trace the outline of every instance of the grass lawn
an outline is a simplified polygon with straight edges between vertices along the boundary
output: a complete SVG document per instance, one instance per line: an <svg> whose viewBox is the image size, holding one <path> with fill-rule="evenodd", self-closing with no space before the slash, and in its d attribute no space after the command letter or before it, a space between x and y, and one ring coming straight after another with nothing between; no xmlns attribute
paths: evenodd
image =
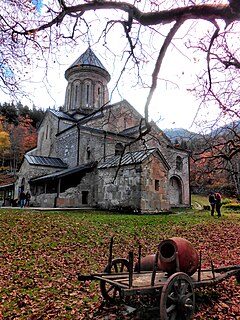
<svg viewBox="0 0 240 320"><path fill-rule="evenodd" d="M143 255L155 253L158 245L162 240L173 236L178 236L188 239L203 254L203 267L209 267L209 256L216 266L234 264L240 264L240 210L228 213L224 212L222 218L211 217L209 212L192 210L189 214L181 213L166 215L133 215L102 212L77 211L71 212L42 212L25 209L2 209L0 211L0 302L0 319L112 319L138 319L133 317L114 315L115 309L110 311L112 315L106 318L106 310L102 313L97 312L102 300L98 282L79 282L77 278L78 273L102 272L108 260L110 238L114 235L114 246L113 250L114 258L118 257L127 258L129 251L134 250L135 260L137 256L138 243L142 244ZM194 319L240 319L240 286L237 286L234 277L209 290L200 291Z"/></svg>

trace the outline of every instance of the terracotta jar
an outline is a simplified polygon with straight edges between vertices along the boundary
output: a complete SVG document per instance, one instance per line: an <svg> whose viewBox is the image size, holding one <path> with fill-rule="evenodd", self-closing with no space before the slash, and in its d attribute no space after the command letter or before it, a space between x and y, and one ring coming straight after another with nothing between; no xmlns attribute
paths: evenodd
<svg viewBox="0 0 240 320"><path fill-rule="evenodd" d="M166 240L164 240L160 243L158 248L159 252L159 259L158 263L161 270L167 272L168 274L172 274L178 271L184 272L190 276L195 273L199 266L199 257L197 251L189 241L183 238L179 237L173 237Z"/></svg>

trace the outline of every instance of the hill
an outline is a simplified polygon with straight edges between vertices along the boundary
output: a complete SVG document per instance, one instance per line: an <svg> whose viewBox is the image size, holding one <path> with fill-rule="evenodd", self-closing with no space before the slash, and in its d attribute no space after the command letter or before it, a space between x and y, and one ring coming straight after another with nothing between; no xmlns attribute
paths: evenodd
<svg viewBox="0 0 240 320"><path fill-rule="evenodd" d="M188 141L194 138L200 137L200 135L194 132L192 132L186 129L180 128L173 128L171 129L167 129L163 130L164 132L167 136L174 144L177 139L180 142L184 141Z"/></svg>

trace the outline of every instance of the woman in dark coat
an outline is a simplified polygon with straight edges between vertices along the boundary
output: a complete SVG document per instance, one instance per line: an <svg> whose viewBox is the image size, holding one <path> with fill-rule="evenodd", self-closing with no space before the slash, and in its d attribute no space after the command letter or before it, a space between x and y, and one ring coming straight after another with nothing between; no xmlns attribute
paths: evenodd
<svg viewBox="0 0 240 320"><path fill-rule="evenodd" d="M215 194L216 204L216 211L219 218L221 215L220 209L222 204L221 203L221 195L218 193Z"/></svg>

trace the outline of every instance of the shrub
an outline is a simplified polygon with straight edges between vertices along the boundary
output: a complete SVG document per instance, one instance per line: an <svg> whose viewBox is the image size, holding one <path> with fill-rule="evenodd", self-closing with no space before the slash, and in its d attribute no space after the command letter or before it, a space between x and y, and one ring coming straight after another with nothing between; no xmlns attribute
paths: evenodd
<svg viewBox="0 0 240 320"><path fill-rule="evenodd" d="M240 211L240 204L234 203L227 203L229 204L225 204L223 205L225 209L233 210L236 211Z"/></svg>
<svg viewBox="0 0 240 320"><path fill-rule="evenodd" d="M232 203L230 204L234 203L234 200L233 200L229 198L226 198L222 200L222 204L225 205L225 204L229 204Z"/></svg>

